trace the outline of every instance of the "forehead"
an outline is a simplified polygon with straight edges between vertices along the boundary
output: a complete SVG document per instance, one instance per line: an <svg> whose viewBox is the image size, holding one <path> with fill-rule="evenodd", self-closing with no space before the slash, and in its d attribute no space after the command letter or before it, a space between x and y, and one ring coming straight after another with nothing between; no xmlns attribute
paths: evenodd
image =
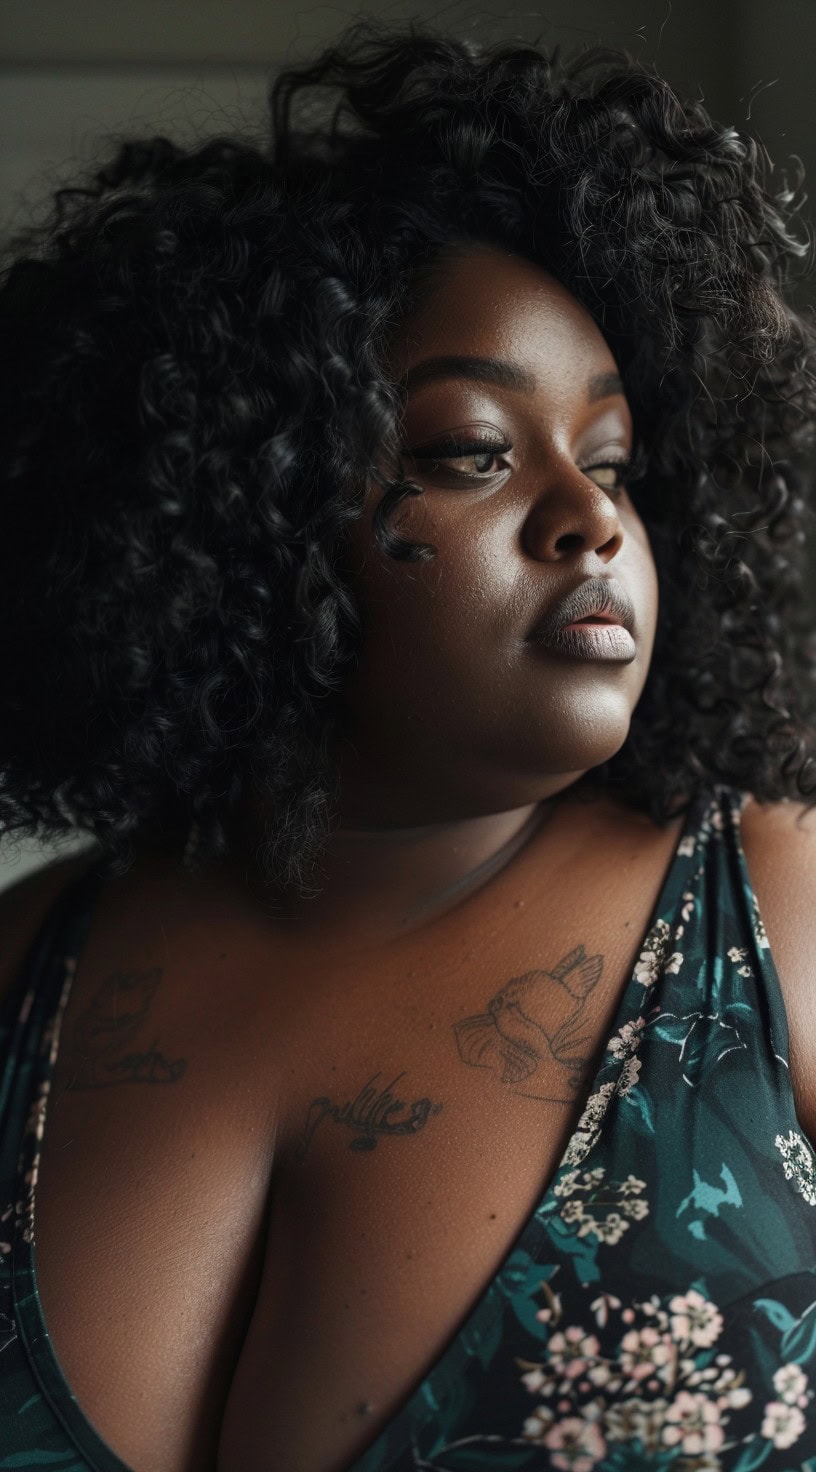
<svg viewBox="0 0 816 1472"><path fill-rule="evenodd" d="M413 364L431 353L458 353L511 358L545 380L574 372L582 384L589 370L615 369L615 359L597 323L566 287L542 267L524 257L489 246L474 245L434 264L430 283L417 308L405 319L391 346L390 358L397 375L403 375Z"/></svg>

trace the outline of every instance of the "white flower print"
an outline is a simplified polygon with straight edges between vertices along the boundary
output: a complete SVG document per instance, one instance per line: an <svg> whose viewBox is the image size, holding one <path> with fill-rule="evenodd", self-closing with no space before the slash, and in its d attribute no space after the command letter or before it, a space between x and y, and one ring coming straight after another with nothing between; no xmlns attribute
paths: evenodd
<svg viewBox="0 0 816 1472"><path fill-rule="evenodd" d="M626 1196L636 1195L645 1190L646 1183L630 1173L622 1183L618 1187L619 1195Z"/></svg>
<svg viewBox="0 0 816 1472"><path fill-rule="evenodd" d="M768 1403L765 1407L764 1417L761 1428L761 1435L772 1441L775 1448L782 1449L788 1448L798 1439L805 1427L805 1420L800 1408L779 1401Z"/></svg>
<svg viewBox="0 0 816 1472"><path fill-rule="evenodd" d="M594 1094L590 1095L572 1138L565 1152L562 1163L566 1165L578 1165L587 1155L597 1139L601 1124L615 1089L615 1081L606 1081Z"/></svg>
<svg viewBox="0 0 816 1472"><path fill-rule="evenodd" d="M735 962L740 960L744 960L747 954L747 948L743 948L732 946L727 953L729 959Z"/></svg>
<svg viewBox="0 0 816 1472"><path fill-rule="evenodd" d="M724 1431L720 1421L720 1408L703 1393L680 1390L666 1412L662 1435L663 1442L667 1445L681 1445L683 1451L691 1455L716 1450L721 1446L724 1439Z"/></svg>
<svg viewBox="0 0 816 1472"><path fill-rule="evenodd" d="M670 930L668 922L661 917L657 921L647 940L635 966L634 973L635 980L646 988L653 985L657 978L668 945Z"/></svg>
<svg viewBox="0 0 816 1472"><path fill-rule="evenodd" d="M536 1410L524 1423L522 1434L525 1439L538 1443L542 1441L545 1433L551 1426L554 1419L554 1412L547 1406L542 1404Z"/></svg>
<svg viewBox="0 0 816 1472"><path fill-rule="evenodd" d="M618 1079L617 1092L620 1096L626 1096L637 1083L642 1064L640 1058L632 1057L625 1061Z"/></svg>
<svg viewBox="0 0 816 1472"><path fill-rule="evenodd" d="M667 973L678 974L684 958L682 952L674 952L665 964L664 969Z"/></svg>
<svg viewBox="0 0 816 1472"><path fill-rule="evenodd" d="M774 1373L773 1380L774 1388L781 1401L789 1405L806 1405L808 1384L807 1377L798 1365L791 1363L781 1367Z"/></svg>
<svg viewBox="0 0 816 1472"><path fill-rule="evenodd" d="M753 891L751 896L752 908L752 922L755 939L757 944L760 949L769 949L769 943L763 922L759 912L756 894Z"/></svg>
<svg viewBox="0 0 816 1472"><path fill-rule="evenodd" d="M648 1215L649 1209L647 1201L637 1198L630 1198L621 1202L621 1207L624 1213L633 1220L642 1220Z"/></svg>
<svg viewBox="0 0 816 1472"><path fill-rule="evenodd" d="M596 1218L589 1213L583 1212L581 1222L578 1231L578 1236L582 1237L593 1233L601 1241L612 1245L618 1242L629 1225L618 1212L611 1212L602 1220Z"/></svg>
<svg viewBox="0 0 816 1472"><path fill-rule="evenodd" d="M640 1044L645 1021L644 1016L639 1016L635 1019L623 1025L607 1044L607 1050L615 1059L628 1059L636 1052Z"/></svg>
<svg viewBox="0 0 816 1472"><path fill-rule="evenodd" d="M571 1171L564 1174L557 1194L567 1197L558 1211L564 1223L578 1226L577 1236L583 1237L593 1234L602 1242L612 1245L618 1242L633 1220L641 1220L648 1215L649 1205L639 1194L645 1189L645 1183L630 1173L624 1182L604 1181L605 1171L602 1166L586 1172ZM576 1192L586 1193L583 1200L574 1198Z"/></svg>
<svg viewBox="0 0 816 1472"><path fill-rule="evenodd" d="M683 857L693 857L696 846L696 838L693 834L683 838L678 845L677 854Z"/></svg>
<svg viewBox="0 0 816 1472"><path fill-rule="evenodd" d="M685 1295L676 1295L669 1302L671 1330L673 1337L681 1343L689 1342L700 1347L710 1347L720 1335L723 1327L723 1318L713 1303L709 1302L698 1292L692 1289Z"/></svg>
<svg viewBox="0 0 816 1472"><path fill-rule="evenodd" d="M782 1154L784 1176L789 1180L793 1179L797 1189L809 1204L816 1204L816 1170L811 1150L807 1142L799 1132L792 1130L786 1136L776 1135L775 1144Z"/></svg>
<svg viewBox="0 0 816 1472"><path fill-rule="evenodd" d="M621 1300L613 1295L602 1293L591 1303L591 1308L600 1327L605 1327L608 1321L609 1309L619 1309L621 1305Z"/></svg>

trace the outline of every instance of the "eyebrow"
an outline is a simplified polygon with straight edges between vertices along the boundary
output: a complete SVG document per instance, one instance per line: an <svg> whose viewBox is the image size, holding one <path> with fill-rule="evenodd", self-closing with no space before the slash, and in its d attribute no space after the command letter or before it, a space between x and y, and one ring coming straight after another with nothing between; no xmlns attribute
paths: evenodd
<svg viewBox="0 0 816 1472"><path fill-rule="evenodd" d="M504 360L483 357L446 355L426 359L412 366L399 382L399 387L404 393L426 383L452 377L462 378L481 383L489 383L531 396L535 393L538 385L534 375ZM608 396L625 393L623 381L617 373L608 372L593 375L587 383L587 402L591 403Z"/></svg>

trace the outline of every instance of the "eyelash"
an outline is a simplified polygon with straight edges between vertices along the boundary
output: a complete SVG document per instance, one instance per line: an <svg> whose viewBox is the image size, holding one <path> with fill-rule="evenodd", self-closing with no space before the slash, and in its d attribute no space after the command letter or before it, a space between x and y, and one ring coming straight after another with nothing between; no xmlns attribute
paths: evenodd
<svg viewBox="0 0 816 1472"><path fill-rule="evenodd" d="M513 447L511 442L473 438L467 441L446 440L423 451L412 453L411 458L417 461L428 461L438 466L444 460L486 454L494 456L507 453ZM584 468L587 472L591 470L611 468L619 471L618 484L614 487L602 487L618 494L626 488L628 482L640 477L645 469L645 454L641 443L631 458L594 463ZM491 478L487 471L472 475L449 468L448 474L460 480L478 484Z"/></svg>

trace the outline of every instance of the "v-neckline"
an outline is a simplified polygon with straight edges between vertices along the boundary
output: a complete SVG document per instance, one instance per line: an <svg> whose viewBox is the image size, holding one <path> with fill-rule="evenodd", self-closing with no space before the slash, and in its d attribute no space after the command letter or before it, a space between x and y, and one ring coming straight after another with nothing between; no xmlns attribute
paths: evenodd
<svg viewBox="0 0 816 1472"><path fill-rule="evenodd" d="M600 1059L585 1094L581 1114L548 1181L486 1284L479 1291L473 1304L454 1329L442 1350L425 1370L369 1445L343 1472L389 1472L388 1464L379 1465L386 1440L406 1427L416 1403L422 1397L427 1405L434 1406L433 1382L441 1377L447 1383L454 1382L472 1352L472 1345L488 1337L505 1304L497 1285L508 1273L519 1253L523 1252L532 1233L542 1231L541 1221L563 1171L568 1168L589 1100L598 1093L602 1073L605 1081L616 1083L627 1061L622 1052L615 1077L610 1075L608 1045L626 1024L638 1016L644 1000L644 984L638 979L636 962L619 998ZM639 961L654 940L662 952L671 938L673 918L678 914L686 872L680 861L685 840L698 829L701 814L716 795L712 787L699 787L692 796L672 856L638 949ZM600 1136L600 1130L589 1149L593 1148Z"/></svg>

